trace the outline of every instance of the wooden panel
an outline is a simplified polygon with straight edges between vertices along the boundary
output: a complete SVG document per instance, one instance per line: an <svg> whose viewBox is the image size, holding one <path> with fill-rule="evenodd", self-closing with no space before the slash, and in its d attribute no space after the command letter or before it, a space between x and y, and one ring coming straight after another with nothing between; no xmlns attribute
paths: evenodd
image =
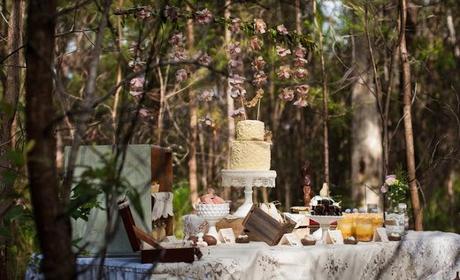
<svg viewBox="0 0 460 280"><path fill-rule="evenodd" d="M251 240L258 241L265 241L268 245L272 246L277 245L283 234L292 232L295 225L290 223L283 224L278 222L269 215L255 205L254 205L244 220L243 224L245 228L245 232L247 233Z"/></svg>
<svg viewBox="0 0 460 280"><path fill-rule="evenodd" d="M151 166L152 182L158 182L159 186L159 192L173 192L173 164L172 153L171 149L157 146L152 146L151 153ZM174 221L173 217L164 218L166 226L165 230L166 236L174 235ZM153 210L154 200L152 197L152 208Z"/></svg>
<svg viewBox="0 0 460 280"><path fill-rule="evenodd" d="M151 166L152 182L155 181L159 183L160 187L158 192L172 192L173 180L173 171L172 152L170 149L157 146L152 146L151 155Z"/></svg>
<svg viewBox="0 0 460 280"><path fill-rule="evenodd" d="M201 251L198 248L192 247L188 248L182 248L166 249L144 250L141 251L141 263L157 263L159 262L164 263L168 263L183 262L190 263L194 262L196 255L199 260L202 255Z"/></svg>

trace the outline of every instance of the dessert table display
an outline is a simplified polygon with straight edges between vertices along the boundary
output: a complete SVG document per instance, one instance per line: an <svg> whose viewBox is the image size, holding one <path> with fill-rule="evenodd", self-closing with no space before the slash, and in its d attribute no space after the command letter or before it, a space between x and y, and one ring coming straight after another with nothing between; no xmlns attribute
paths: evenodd
<svg viewBox="0 0 460 280"><path fill-rule="evenodd" d="M280 245L271 247L262 242L252 242L248 244L222 244L201 249L203 256L200 260L191 264L179 263L141 264L138 258L134 257L126 258L107 258L102 268L105 279L291 279L387 279L454 279L457 271L460 271L460 235L451 233L435 232L419 232L409 231L400 242L360 242L356 245L323 245L296 247ZM82 271L77 279L96 279L100 268L98 261L92 258L79 258L77 262L78 270ZM42 279L36 266L32 262L27 271L25 279Z"/></svg>

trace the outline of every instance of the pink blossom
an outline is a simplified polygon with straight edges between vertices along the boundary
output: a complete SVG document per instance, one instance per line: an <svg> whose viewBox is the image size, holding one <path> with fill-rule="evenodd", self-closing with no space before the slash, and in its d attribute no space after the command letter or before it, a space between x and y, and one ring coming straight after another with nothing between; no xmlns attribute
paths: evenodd
<svg viewBox="0 0 460 280"><path fill-rule="evenodd" d="M305 68L298 68L295 70L295 74L296 78L301 79L305 78L307 76L308 72Z"/></svg>
<svg viewBox="0 0 460 280"><path fill-rule="evenodd" d="M235 118L236 117L244 116L245 115L245 111L244 107L241 107L233 111L232 115L231 116Z"/></svg>
<svg viewBox="0 0 460 280"><path fill-rule="evenodd" d="M235 59L231 58L229 61L229 65L228 63L229 68L234 69L235 69L243 65L243 62L239 59Z"/></svg>
<svg viewBox="0 0 460 280"><path fill-rule="evenodd" d="M238 18L234 18L231 20L231 24L229 28L231 32L236 33L240 32L241 28L241 20Z"/></svg>
<svg viewBox="0 0 460 280"><path fill-rule="evenodd" d="M250 40L250 45L252 49L252 50L256 51L260 51L262 49L263 43L258 37L252 37Z"/></svg>
<svg viewBox="0 0 460 280"><path fill-rule="evenodd" d="M206 8L204 9L196 12L196 19L198 23L202 24L206 24L210 23L213 19L213 16L211 12Z"/></svg>
<svg viewBox="0 0 460 280"><path fill-rule="evenodd" d="M228 79L230 87L231 93L231 97L233 98L237 98L241 96L245 96L246 92L245 88L243 87L245 79L245 78L236 74L232 76Z"/></svg>
<svg viewBox="0 0 460 280"><path fill-rule="evenodd" d="M308 104L306 100L302 98L300 98L294 102L293 105L297 106L298 107L304 107L308 106Z"/></svg>
<svg viewBox="0 0 460 280"><path fill-rule="evenodd" d="M258 33L262 34L266 33L267 26L265 22L261 19L254 19L254 28L257 34Z"/></svg>
<svg viewBox="0 0 460 280"><path fill-rule="evenodd" d="M295 67L301 67L305 65L308 61L306 59L297 57L293 59L295 60L294 61L293 63Z"/></svg>
<svg viewBox="0 0 460 280"><path fill-rule="evenodd" d="M389 187L385 182L381 187L380 189L381 193L385 194L386 193L388 192L389 188Z"/></svg>
<svg viewBox="0 0 460 280"><path fill-rule="evenodd" d="M230 43L228 46L228 50L231 57L237 57L242 51L241 47L239 42L233 42L235 43Z"/></svg>
<svg viewBox="0 0 460 280"><path fill-rule="evenodd" d="M164 16L168 19L172 21L173 21L177 20L178 16L178 9L175 7L173 7L166 5L164 12Z"/></svg>
<svg viewBox="0 0 460 280"><path fill-rule="evenodd" d="M187 71L184 69L181 69L177 70L175 75L176 77L176 81L179 83L185 81L188 77Z"/></svg>
<svg viewBox="0 0 460 280"><path fill-rule="evenodd" d="M284 25L285 24L282 24L277 26L277 30L280 34L285 35L289 34L289 33L287 29Z"/></svg>
<svg viewBox="0 0 460 280"><path fill-rule="evenodd" d="M201 94L200 96L200 100L207 102L208 102L212 101L213 95L214 97L214 93L213 91L209 89L205 89Z"/></svg>
<svg viewBox="0 0 460 280"><path fill-rule="evenodd" d="M151 11L146 7L142 7L140 8L136 11L136 12L135 16L141 19L145 19L151 16Z"/></svg>
<svg viewBox="0 0 460 280"><path fill-rule="evenodd" d="M299 58L304 58L306 54L306 49L304 47L300 46L296 48L294 52L294 55Z"/></svg>
<svg viewBox="0 0 460 280"><path fill-rule="evenodd" d="M175 61L181 61L186 59L187 57L185 48L181 47L176 47L173 49L172 58Z"/></svg>
<svg viewBox="0 0 460 280"><path fill-rule="evenodd" d="M145 109L146 108L141 108L139 111L139 116L143 118L147 118L148 117L150 113L149 110Z"/></svg>
<svg viewBox="0 0 460 280"><path fill-rule="evenodd" d="M276 46L276 50L277 54L281 57L284 57L290 54L291 54L291 50L283 47L281 46Z"/></svg>
<svg viewBox="0 0 460 280"><path fill-rule="evenodd" d="M279 93L279 98L285 101L292 101L294 98L294 91L292 89L288 88L283 88L281 91L280 95Z"/></svg>
<svg viewBox="0 0 460 280"><path fill-rule="evenodd" d="M183 34L179 32L172 35L168 42L172 45L175 46L183 46L184 44L184 40L185 38Z"/></svg>
<svg viewBox="0 0 460 280"><path fill-rule="evenodd" d="M133 96L137 96L143 93L143 89L145 81L145 77L142 75L140 76L134 77L134 78L130 80L130 94Z"/></svg>
<svg viewBox="0 0 460 280"><path fill-rule="evenodd" d="M277 73L278 78L282 79L283 80L289 79L291 76L291 70L289 65L283 65L285 66L280 66L279 71Z"/></svg>
<svg viewBox="0 0 460 280"><path fill-rule="evenodd" d="M198 58L198 63L202 65L207 66L211 63L211 57L206 53L205 53Z"/></svg>
<svg viewBox="0 0 460 280"><path fill-rule="evenodd" d="M258 57L254 59L254 60L251 64L254 70L263 70L264 67L266 63L262 56L258 56Z"/></svg>
<svg viewBox="0 0 460 280"><path fill-rule="evenodd" d="M267 82L267 78L268 78L264 71L259 71L254 74L254 78L252 82L254 86L259 88L266 84Z"/></svg>
<svg viewBox="0 0 460 280"><path fill-rule="evenodd" d="M305 85L300 85L296 87L296 91L299 95L299 97L305 97L308 93L310 89L309 85L303 84Z"/></svg>

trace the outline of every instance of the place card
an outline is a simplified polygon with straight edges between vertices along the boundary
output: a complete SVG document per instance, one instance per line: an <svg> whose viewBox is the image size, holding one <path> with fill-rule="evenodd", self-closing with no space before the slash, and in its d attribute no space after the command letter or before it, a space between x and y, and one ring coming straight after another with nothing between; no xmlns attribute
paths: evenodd
<svg viewBox="0 0 460 280"><path fill-rule="evenodd" d="M344 244L343 236L341 231L339 230L327 230L325 241L326 241L326 244Z"/></svg>
<svg viewBox="0 0 460 280"><path fill-rule="evenodd" d="M389 242L388 236L385 228L381 227L375 229L373 239L374 242Z"/></svg>
<svg viewBox="0 0 460 280"><path fill-rule="evenodd" d="M236 239L232 228L222 228L224 229L220 229L218 233L218 237L219 241L223 243L227 243L231 244L235 243L235 239Z"/></svg>
<svg viewBox="0 0 460 280"><path fill-rule="evenodd" d="M296 235L292 233L287 233L286 235L285 233L278 244L279 245L287 245L300 247L302 244L300 238Z"/></svg>

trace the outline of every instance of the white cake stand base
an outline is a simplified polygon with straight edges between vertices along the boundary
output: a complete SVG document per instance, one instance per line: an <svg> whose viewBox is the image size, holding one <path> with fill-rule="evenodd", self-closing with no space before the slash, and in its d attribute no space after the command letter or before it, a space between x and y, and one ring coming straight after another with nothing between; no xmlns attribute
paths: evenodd
<svg viewBox="0 0 460 280"><path fill-rule="evenodd" d="M253 205L252 195L253 193L252 187L264 187L273 188L275 187L276 171L270 170L222 170L222 187L233 187L244 188L245 198L244 202L237 210L234 214L234 216L244 218L249 212Z"/></svg>
<svg viewBox="0 0 460 280"><path fill-rule="evenodd" d="M324 245L326 242L326 237L328 228L329 230L330 225L332 222L340 220L343 217L341 216L319 216L313 215L309 218L319 223L322 231L322 235L321 240Z"/></svg>
<svg viewBox="0 0 460 280"><path fill-rule="evenodd" d="M241 217L244 218L248 214L251 209L253 205L253 198L252 200L253 192L252 187L250 187L246 186L244 192L245 196L245 200L244 202L237 210L233 215L237 217Z"/></svg>

